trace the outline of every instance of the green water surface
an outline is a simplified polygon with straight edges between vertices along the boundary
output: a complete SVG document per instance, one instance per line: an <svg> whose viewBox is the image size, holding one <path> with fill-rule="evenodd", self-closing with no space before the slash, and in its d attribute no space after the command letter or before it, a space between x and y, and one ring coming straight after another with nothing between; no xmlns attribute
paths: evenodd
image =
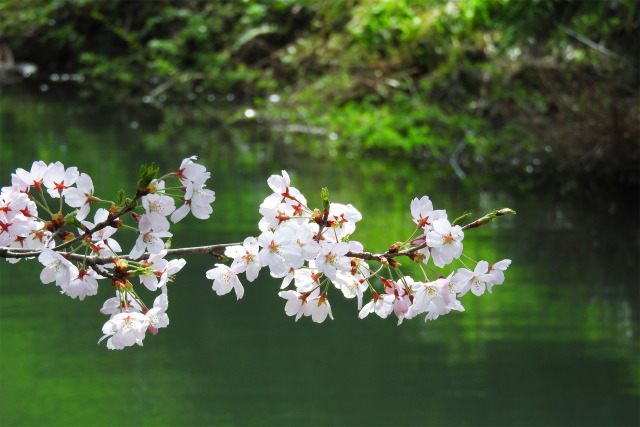
<svg viewBox="0 0 640 427"><path fill-rule="evenodd" d="M329 187L333 201L354 204L364 215L353 238L378 253L412 233L409 200L426 194L453 218L467 209L479 216L495 208L512 207L519 214L465 234L465 253L477 260L513 259L505 284L479 298L469 294L462 298L465 313L455 312L427 324L418 318L396 327L394 320L374 317L358 320L355 300L345 300L339 292L329 293L335 319L318 325L303 317L298 323L284 314L284 302L277 294L280 282L262 271L258 280L245 284L245 297L237 302L233 294L217 297L203 274L215 264L214 258L194 255L169 289L171 326L145 339L143 346L113 352L98 342L105 317L98 311L114 291L104 280L98 295L81 302L59 294L55 286L39 283L40 263L23 261L14 266L0 261L0 426L139 425L386 425L390 426L439 425L636 425L640 423L638 352L638 213L634 195L621 194L615 189L580 196L550 187L527 192L505 181L474 177L468 181L431 179L449 168L448 164L425 164L388 159L309 155L291 149L285 134L271 133L265 127L241 128L179 124L169 136L128 112L96 107L48 92L37 96L13 87L0 97L0 185L10 185L9 174L18 167L29 168L33 160L59 161L91 174L98 194L112 199L120 188L132 193L140 163L155 161L163 173L176 170L182 158L196 153L213 175L209 185L218 195L210 221L189 219L172 227L174 247L238 241L258 233L258 205L269 193L266 177L285 168L311 204L319 205L320 187Z"/></svg>

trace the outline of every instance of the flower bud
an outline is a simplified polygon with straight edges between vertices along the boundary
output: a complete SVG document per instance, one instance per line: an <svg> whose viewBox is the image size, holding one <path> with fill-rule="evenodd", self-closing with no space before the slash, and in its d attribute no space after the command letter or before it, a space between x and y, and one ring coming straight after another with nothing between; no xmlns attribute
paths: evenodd
<svg viewBox="0 0 640 427"><path fill-rule="evenodd" d="M412 252L408 255L411 260L417 263L419 263L423 261L426 257L426 255L422 253L416 252Z"/></svg>
<svg viewBox="0 0 640 427"><path fill-rule="evenodd" d="M397 242L390 246L388 253L395 253L399 252L399 251L402 246L402 242Z"/></svg>
<svg viewBox="0 0 640 427"><path fill-rule="evenodd" d="M59 233L59 237L64 241L68 241L73 239L75 237L74 233L66 231L63 231Z"/></svg>

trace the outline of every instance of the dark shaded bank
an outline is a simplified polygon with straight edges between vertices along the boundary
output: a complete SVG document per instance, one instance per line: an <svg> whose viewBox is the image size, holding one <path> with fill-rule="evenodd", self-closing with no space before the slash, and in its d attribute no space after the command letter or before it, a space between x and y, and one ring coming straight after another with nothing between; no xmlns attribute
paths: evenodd
<svg viewBox="0 0 640 427"><path fill-rule="evenodd" d="M123 116L148 117L160 135L154 143L178 137L188 123L231 123L279 133L292 149L319 155L374 156L406 158L413 162L449 164L459 177L496 172L515 182L549 180L563 186L602 185L639 185L640 135L638 99L640 43L640 7L637 1L485 1L481 0L439 1L223 1L141 2L85 0L34 0L18 5L12 1L0 0L2 45L9 47L15 60L35 64L40 71L28 78L37 90L71 89L82 97L130 110Z"/></svg>

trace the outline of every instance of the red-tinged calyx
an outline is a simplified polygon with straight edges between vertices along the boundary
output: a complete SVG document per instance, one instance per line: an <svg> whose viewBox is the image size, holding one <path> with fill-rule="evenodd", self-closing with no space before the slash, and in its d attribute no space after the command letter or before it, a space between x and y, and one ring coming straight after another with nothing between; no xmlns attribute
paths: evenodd
<svg viewBox="0 0 640 427"><path fill-rule="evenodd" d="M294 212L293 216L302 216L304 213L304 207L300 204L292 206L294 210Z"/></svg>
<svg viewBox="0 0 640 427"><path fill-rule="evenodd" d="M114 261L115 267L115 268L114 272L119 273L125 271L128 266L128 261L123 259L122 259L119 258Z"/></svg>
<svg viewBox="0 0 640 427"><path fill-rule="evenodd" d="M401 267L401 263L400 263L394 259L390 259L389 261L389 265L393 268L397 268Z"/></svg>
<svg viewBox="0 0 640 427"><path fill-rule="evenodd" d="M425 228L427 225L431 225L431 223L429 221L429 217L425 218L420 218L417 225L421 228Z"/></svg>
<svg viewBox="0 0 640 427"><path fill-rule="evenodd" d="M303 294L299 297L298 298L305 302L307 301L305 300L309 297L310 293L311 292L308 292Z"/></svg>
<svg viewBox="0 0 640 427"><path fill-rule="evenodd" d="M8 232L8 228L12 225L14 224L12 223L11 223L0 221L0 229L4 231L4 232Z"/></svg>
<svg viewBox="0 0 640 427"><path fill-rule="evenodd" d="M295 199L290 195L289 191L289 187L286 187L285 192L281 193L282 198L283 197L281 202L283 202L287 199Z"/></svg>
<svg viewBox="0 0 640 427"><path fill-rule="evenodd" d="M278 211L278 215L276 217L279 221L278 225L282 224L281 223L286 221L290 219L291 218L283 213L279 212Z"/></svg>
<svg viewBox="0 0 640 427"><path fill-rule="evenodd" d="M41 179L41 180L32 182L34 183L31 185L36 188L39 194L40 193L41 195L42 191L42 188L43 180Z"/></svg>
<svg viewBox="0 0 640 427"><path fill-rule="evenodd" d="M59 183L54 182L54 188L57 189L60 194L62 193L64 189L68 188L68 187L64 185L64 181L63 181Z"/></svg>

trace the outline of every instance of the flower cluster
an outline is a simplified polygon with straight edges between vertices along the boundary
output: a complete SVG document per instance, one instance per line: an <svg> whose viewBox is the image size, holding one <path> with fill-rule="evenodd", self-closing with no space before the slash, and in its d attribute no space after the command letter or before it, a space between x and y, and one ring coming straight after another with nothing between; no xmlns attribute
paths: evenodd
<svg viewBox="0 0 640 427"><path fill-rule="evenodd" d="M166 311L168 306L167 285L186 263L184 259L166 260L165 239L171 237L169 217L173 223L180 221L190 212L197 218L208 219L212 212L211 204L215 199L214 192L204 187L211 174L204 167L194 162L195 156L183 160L179 170L162 178L175 178L180 185L170 190L166 188L164 179L154 179L157 172L153 167L144 169L135 198L122 204L95 197L92 178L73 167L66 168L59 162L47 164L42 161L33 162L30 171L18 168L12 176L12 186L2 188L0 195L0 246L7 250L6 259L13 263L24 257L36 257L44 267L40 276L42 283L55 283L63 294L80 299L97 294L99 279L110 278L117 295L106 301L101 312L111 316L103 328L103 339L108 338L107 348L118 349L134 344L142 345L146 329L156 334L158 329L167 326L169 321ZM139 235L128 256L121 256L122 248L114 236L120 229L131 229ZM147 308L128 279L138 275L141 284L151 291L160 291L151 308ZM137 227L124 226L121 217L129 211ZM96 208L92 222L87 219L94 204L106 204L110 209ZM65 217L62 212L64 205L76 209ZM51 220L40 219L39 209L51 217ZM57 204L51 203L51 198L60 200ZM176 200L184 204L176 209ZM70 232L67 226L76 227Z"/></svg>
<svg viewBox="0 0 640 427"><path fill-rule="evenodd" d="M310 209L302 192L293 187L286 171L279 175L272 175L267 182L273 193L265 198L259 209L262 217L258 224L261 234L257 237L249 237L240 245L228 247L224 254L233 259L232 265L219 264L207 272L207 278L213 279L213 288L219 296L234 290L238 299L245 293L238 275L244 272L248 281L254 281L262 267L268 268L271 276L283 279L279 296L286 300L285 313L298 319L307 315L315 322L322 322L328 317L334 319L328 297L329 289L336 288L347 298L356 298L360 319L372 313L386 319L393 311L399 322L426 313L425 320L434 319L453 310L464 311L458 298L470 290L477 296L504 282L504 271L512 261L504 260L490 266L486 261L477 262L473 271L469 270L464 263L462 268L446 277L434 272L431 280L423 269L424 280L417 281L403 274L395 257L406 256L421 264L427 265L431 259L433 266L443 268L462 256L464 233L460 225L451 224L445 210L435 210L428 196L412 200L410 208L417 229L407 241L394 244L386 254L375 256L363 252L363 245L351 238L362 215L354 206L323 201L323 209ZM374 260L381 265L376 269L370 266L364 259ZM372 298L363 306L363 297L368 293ZM375 290L378 283L383 288ZM293 283L294 289L287 289Z"/></svg>
<svg viewBox="0 0 640 427"><path fill-rule="evenodd" d="M242 242L170 250L171 225L191 214L198 219L209 219L216 194L205 186L211 174L193 156L183 160L177 171L158 177L158 170L152 166L142 166L135 196L126 200L122 192L116 201L103 200L95 195L92 177L62 163L34 162L29 171L18 168L12 176L12 185L0 190L0 256L13 263L23 258L37 258L44 267L39 277L44 284L54 283L64 295L81 300L97 293L100 279L108 279L115 290L115 296L107 300L100 311L109 317L101 330L108 349L118 349L142 344L147 331L156 334L160 328L168 326L168 286L187 263L183 258L166 259L178 254L207 253L221 260L205 273L217 295L233 292L238 300L244 296L240 274L252 283L264 267L272 277L282 280L278 295L285 300L285 313L297 320L306 315L318 324L333 316L328 296L331 291L356 300L360 319L374 313L384 319L394 313L399 323L423 314L428 321L450 312L465 310L458 298L469 292L480 295L503 283L510 259L490 264L486 261L475 262L463 254L464 230L476 227L512 211L508 209L496 211L464 226L458 224L463 218L451 222L445 210L435 210L428 196L411 201L410 210L417 229L404 241L395 243L382 255L365 252L362 244L352 238L362 215L353 205L330 202L328 190L322 189L320 208L311 208L303 194L293 186L286 171L270 177L267 182L272 191L260 205L259 235L247 238ZM418 281L403 272L397 257L406 257L421 267L423 277ZM120 230L134 231L137 238L127 256L116 237ZM157 294L151 307L146 306L130 280L137 276L141 287ZM455 262L462 266L445 276L437 271ZM171 187L166 184L173 179L179 185ZM64 206L72 209L63 215ZM224 255L214 252L224 248ZM476 264L470 269L465 262Z"/></svg>

